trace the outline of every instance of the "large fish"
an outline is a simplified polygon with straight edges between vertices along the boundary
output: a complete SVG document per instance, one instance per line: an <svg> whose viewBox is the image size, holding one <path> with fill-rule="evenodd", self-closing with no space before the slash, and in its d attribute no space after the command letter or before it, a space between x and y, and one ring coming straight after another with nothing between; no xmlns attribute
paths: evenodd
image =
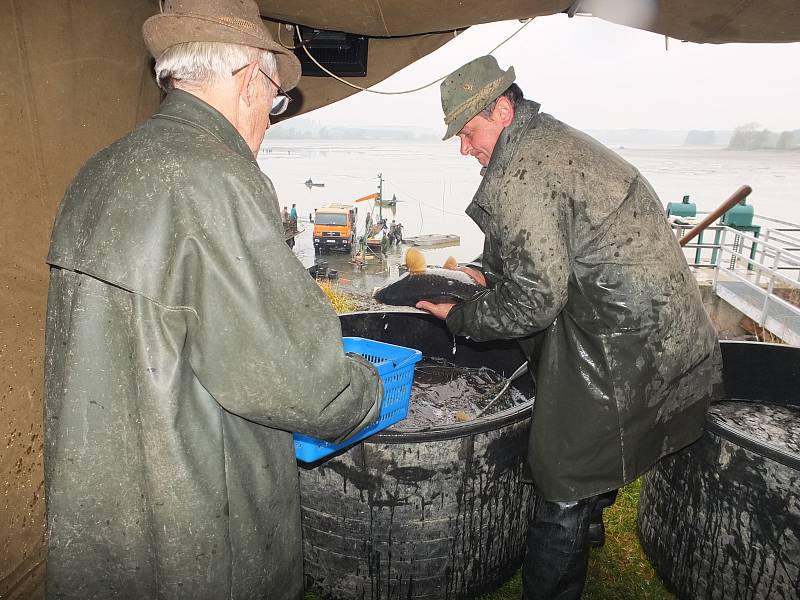
<svg viewBox="0 0 800 600"><path fill-rule="evenodd" d="M472 277L463 271L455 270L456 262L451 256L443 266L448 268L427 267L424 255L416 249L410 248L405 257L407 272L398 279L381 288L376 289L372 296L381 303L398 306L415 306L417 302L424 300L435 303L467 301L483 289Z"/></svg>

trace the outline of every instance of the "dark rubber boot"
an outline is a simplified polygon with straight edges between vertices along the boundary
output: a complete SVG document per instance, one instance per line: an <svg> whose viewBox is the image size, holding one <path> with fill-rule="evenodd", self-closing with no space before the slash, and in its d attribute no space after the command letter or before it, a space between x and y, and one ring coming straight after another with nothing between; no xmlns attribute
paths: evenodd
<svg viewBox="0 0 800 600"><path fill-rule="evenodd" d="M605 542L605 531L603 519L603 509L613 505L617 496L618 490L614 490L596 497L598 498L593 511L588 531L589 547L602 547Z"/></svg>
<svg viewBox="0 0 800 600"><path fill-rule="evenodd" d="M617 495L615 491L573 502L551 502L538 498L526 539L526 555L522 566L523 588L522 600L579 600L585 583L589 555L590 527L598 514L602 532L602 508L612 505Z"/></svg>
<svg viewBox="0 0 800 600"><path fill-rule="evenodd" d="M588 562L588 529L594 505L594 498L573 502L550 502L539 498L537 502L534 515L530 523L526 542L527 550L523 565L523 600L579 600L583 589Z"/></svg>
<svg viewBox="0 0 800 600"><path fill-rule="evenodd" d="M600 511L599 521L595 521L595 517L592 518L593 522L589 526L588 536L589 538L589 546L594 548L603 546L605 542L605 531L602 519L602 511Z"/></svg>

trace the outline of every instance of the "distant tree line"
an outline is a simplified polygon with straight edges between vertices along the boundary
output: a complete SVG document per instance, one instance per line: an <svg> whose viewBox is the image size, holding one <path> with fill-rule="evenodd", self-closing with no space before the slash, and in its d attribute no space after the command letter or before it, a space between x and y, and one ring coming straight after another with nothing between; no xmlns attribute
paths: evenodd
<svg viewBox="0 0 800 600"><path fill-rule="evenodd" d="M774 149L783 150L800 150L800 129L784 131L780 133L773 132L763 128L757 123L748 123L738 127L733 131L693 130L687 132L684 142L684 146L721 146L727 144L728 149L739 150Z"/></svg>
<svg viewBox="0 0 800 600"><path fill-rule="evenodd" d="M757 123L747 123L736 128L730 140L728 148L734 150L747 150L768 149L789 150L794 149L800 146L800 129L778 133L764 129Z"/></svg>

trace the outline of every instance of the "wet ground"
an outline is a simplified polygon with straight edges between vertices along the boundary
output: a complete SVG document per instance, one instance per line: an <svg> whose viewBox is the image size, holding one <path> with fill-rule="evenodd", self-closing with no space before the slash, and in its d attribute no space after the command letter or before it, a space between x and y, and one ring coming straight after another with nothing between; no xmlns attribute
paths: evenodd
<svg viewBox="0 0 800 600"><path fill-rule="evenodd" d="M391 427L391 431L398 431L439 426L475 420L485 409L484 416L492 415L527 401L527 397L511 386L502 391L507 379L495 371L486 367L474 368L460 366L440 358L425 358L416 365L409 409L408 418Z"/></svg>
<svg viewBox="0 0 800 600"><path fill-rule="evenodd" d="M361 310L375 309L385 306L371 300L373 290L400 276L406 250L412 246L408 243L390 246L385 254L367 249L363 254L359 251L352 254L348 251L328 249L321 253L315 252L311 235L314 225L301 218L300 227L306 230L295 239L294 253L306 268L317 267L324 279L330 274L330 281L336 291L353 296ZM424 255L429 265L441 265L449 256L458 252L458 247L442 245L435 247L417 247Z"/></svg>

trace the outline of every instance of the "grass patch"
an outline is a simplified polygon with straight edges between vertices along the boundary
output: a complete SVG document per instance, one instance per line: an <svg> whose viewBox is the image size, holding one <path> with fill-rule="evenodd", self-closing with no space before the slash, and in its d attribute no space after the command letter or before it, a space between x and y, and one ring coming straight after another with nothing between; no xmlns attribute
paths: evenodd
<svg viewBox="0 0 800 600"><path fill-rule="evenodd" d="M331 302L337 314L356 311L359 306L358 302L351 296L340 292L333 287L330 282L317 280L319 286Z"/></svg>
<svg viewBox="0 0 800 600"><path fill-rule="evenodd" d="M593 549L589 557L589 570L582 598L588 600L674 600L675 596L669 593L647 560L636 536L636 508L639 502L640 482L636 480L620 490L615 504L604 511L606 527L606 544L601 548ZM492 594L485 596L480 600L519 600L522 593L522 576L518 573L501 588Z"/></svg>
<svg viewBox="0 0 800 600"><path fill-rule="evenodd" d="M667 600L676 598L664 586L647 559L639 543L636 532L637 509L640 490L640 479L620 489L616 503L604 511L606 530L606 543L604 547L595 549L591 553L586 587L582 596L588 600L614 599L625 600Z"/></svg>
<svg viewBox="0 0 800 600"><path fill-rule="evenodd" d="M675 596L668 592L646 558L636 535L637 508L641 482L637 480L620 490L616 503L604 511L606 530L606 544L602 547L591 551L586 584L582 598L588 600L674 600ZM522 575L518 573L495 593L484 596L481 600L519 600L522 590Z"/></svg>

